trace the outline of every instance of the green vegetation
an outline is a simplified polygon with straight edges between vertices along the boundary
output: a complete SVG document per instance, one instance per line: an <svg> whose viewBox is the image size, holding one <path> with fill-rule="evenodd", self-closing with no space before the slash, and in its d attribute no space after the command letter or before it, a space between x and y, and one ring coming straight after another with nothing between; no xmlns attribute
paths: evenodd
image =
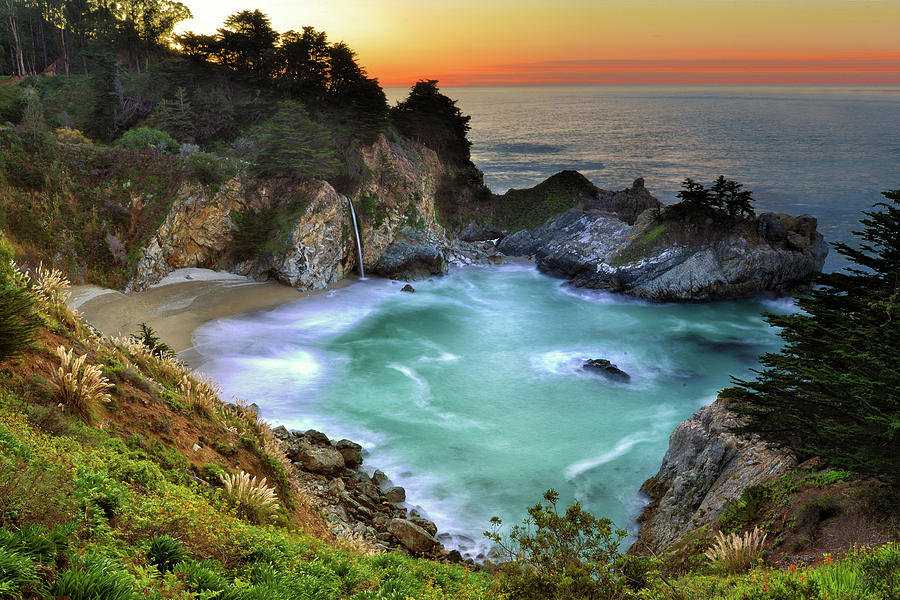
<svg viewBox="0 0 900 600"><path fill-rule="evenodd" d="M149 324L141 322L136 332L130 336L133 341L145 347L154 357L163 359L168 358L175 358L175 353L171 347L159 338L156 332Z"/></svg>
<svg viewBox="0 0 900 600"><path fill-rule="evenodd" d="M792 449L803 457L817 456L833 467L879 477L895 486L900 485L900 434L900 372L896 368L900 355L900 315L898 311L900 291L900 190L883 194L894 204L879 203L880 211L866 213L858 247L840 243L834 247L856 266L843 272L822 274L810 294L797 299L802 312L789 315L767 315L767 321L780 329L785 345L781 352L760 357L764 368L753 381L736 381L744 393L732 403L733 409L748 419L739 432L757 433L773 443Z"/></svg>
<svg viewBox="0 0 900 600"><path fill-rule="evenodd" d="M255 176L288 176L300 179L318 178L327 179L336 175L341 165L332 146L332 141L326 128L310 120L307 112L300 103L285 101L279 104L277 112L253 135L258 141L259 149L255 156L251 170Z"/></svg>
<svg viewBox="0 0 900 600"><path fill-rule="evenodd" d="M563 171L554 175L532 188L523 190L513 189L496 198L491 217L497 222L512 231L535 228L543 224L548 219L560 213L596 198L597 188L581 174L575 171Z"/></svg>
<svg viewBox="0 0 900 600"><path fill-rule="evenodd" d="M139 127L128 131L123 135L119 142L121 146L127 149L136 151L145 150L153 150L165 153L165 152L172 153L178 149L178 143L170 135L165 132L147 127Z"/></svg>
<svg viewBox="0 0 900 600"><path fill-rule="evenodd" d="M463 165L469 163L471 144L466 137L470 127L470 117L463 115L454 101L439 91L436 80L419 80L413 87L408 97L391 109L391 119L403 135L416 140L433 149L442 157L453 164Z"/></svg>

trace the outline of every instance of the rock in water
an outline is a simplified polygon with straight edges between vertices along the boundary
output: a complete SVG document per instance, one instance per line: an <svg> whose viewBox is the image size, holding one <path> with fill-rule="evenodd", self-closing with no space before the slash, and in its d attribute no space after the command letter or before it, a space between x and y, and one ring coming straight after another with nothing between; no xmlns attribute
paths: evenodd
<svg viewBox="0 0 900 600"><path fill-rule="evenodd" d="M411 293L415 293L416 290L409 284L405 284L401 290L401 291Z"/></svg>
<svg viewBox="0 0 900 600"><path fill-rule="evenodd" d="M385 495L388 501L394 503L398 503L406 501L406 495L404 487L395 486L389 488L385 491Z"/></svg>
<svg viewBox="0 0 900 600"><path fill-rule="evenodd" d="M626 382L630 382L631 378L629 374L620 369L617 365L613 364L608 360L602 359L590 359L584 363L583 368L586 370L597 372L614 381Z"/></svg>
<svg viewBox="0 0 900 600"><path fill-rule="evenodd" d="M393 279L408 280L424 279L432 275L445 273L448 269L442 250L443 242L426 230L418 230L411 227L404 226L393 243L384 253L374 269L377 274Z"/></svg>

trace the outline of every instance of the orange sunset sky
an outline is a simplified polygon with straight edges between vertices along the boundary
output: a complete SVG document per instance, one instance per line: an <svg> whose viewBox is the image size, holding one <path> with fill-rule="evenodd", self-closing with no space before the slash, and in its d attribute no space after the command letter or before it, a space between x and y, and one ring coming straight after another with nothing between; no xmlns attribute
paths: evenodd
<svg viewBox="0 0 900 600"><path fill-rule="evenodd" d="M229 13L258 8L269 16L275 29L281 32L309 25L327 32L330 41L345 41L358 52L360 63L385 86L406 86L420 78L438 78L442 86L613 83L745 83L900 84L900 0L352 0L182 0L195 15L178 29L212 34Z"/></svg>

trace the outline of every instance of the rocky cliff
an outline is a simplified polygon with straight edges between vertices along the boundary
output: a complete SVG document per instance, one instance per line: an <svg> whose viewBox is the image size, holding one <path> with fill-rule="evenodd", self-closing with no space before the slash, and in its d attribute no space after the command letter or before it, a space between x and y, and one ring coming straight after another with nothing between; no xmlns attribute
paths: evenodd
<svg viewBox="0 0 900 600"><path fill-rule="evenodd" d="M762 292L789 294L804 289L824 264L827 248L822 236L816 232L817 220L809 216L794 217L772 213L736 220L691 216L668 218L657 209L662 205L645 190L642 180L637 180L630 189L599 195L592 200L552 218L536 229L519 231L502 239L498 250L507 255L532 257L542 271L570 279L574 285L623 293L656 301L702 301L740 297Z"/></svg>
<svg viewBox="0 0 900 600"><path fill-rule="evenodd" d="M447 266L439 249L447 244L435 217L435 196L444 168L433 150L404 140L391 142L383 135L361 151L363 180L348 197L339 193L326 181L253 180L238 176L214 191L195 184L182 187L163 223L142 249L135 275L127 289L140 290L152 285L177 268L209 267L264 279L272 278L302 290L317 290L359 269L349 202L354 202L361 235L365 271L404 278L444 272ZM246 220L257 218L267 210L287 215L287 227L272 229L254 252L234 252L235 240Z"/></svg>
<svg viewBox="0 0 900 600"><path fill-rule="evenodd" d="M698 410L688 419L679 424L670 436L669 447L658 473L644 483L642 490L653 500L640 518L641 526L639 536L631 552L640 554L650 552L659 554L698 528L716 521L729 501L737 500L746 487L766 483L790 471L797 463L791 455L782 451L767 449L764 443L757 439L733 435L730 430L736 423L736 418L727 408L726 399L720 398L713 403Z"/></svg>

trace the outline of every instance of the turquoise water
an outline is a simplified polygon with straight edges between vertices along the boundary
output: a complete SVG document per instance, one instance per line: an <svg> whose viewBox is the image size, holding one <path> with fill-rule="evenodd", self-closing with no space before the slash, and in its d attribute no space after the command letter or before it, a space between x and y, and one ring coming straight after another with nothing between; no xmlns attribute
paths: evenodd
<svg viewBox="0 0 900 600"><path fill-rule="evenodd" d="M760 311L787 310L790 302L761 300L700 305L649 304L619 296L572 289L524 264L454 270L449 276L416 283L416 294L400 292L401 283L372 279L263 313L213 322L195 332L196 347L209 360L202 368L221 383L226 393L258 402L266 418L299 429L313 428L361 442L367 451L366 465L383 469L396 484L407 487L409 500L455 538L450 543L474 551L493 514L514 522L551 486L568 502L577 497L592 511L632 530L643 501L638 491L642 482L657 471L673 427L729 383L729 374L746 375L760 353L777 349L779 337L760 319ZM631 383L615 383L580 368L587 358L608 358L632 376Z"/></svg>

